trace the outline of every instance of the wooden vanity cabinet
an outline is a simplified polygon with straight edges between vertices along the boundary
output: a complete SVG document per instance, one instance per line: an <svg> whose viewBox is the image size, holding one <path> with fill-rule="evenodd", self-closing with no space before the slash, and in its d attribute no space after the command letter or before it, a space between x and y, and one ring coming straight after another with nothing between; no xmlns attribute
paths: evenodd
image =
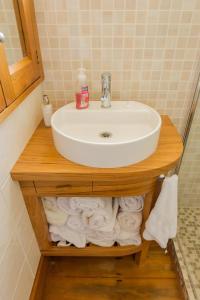
<svg viewBox="0 0 200 300"><path fill-rule="evenodd" d="M73 247L68 247L64 248L58 247L50 241L47 222L46 219L42 204L41 197L46 196L93 196L91 197L100 196L111 196L134 195L145 194L145 204L143 212L143 223L141 229L142 231L144 228L144 224L149 214L151 208L154 203L155 197L156 186L159 187L161 182L158 178L148 179L143 182L131 180L127 181L109 182L103 181L97 182L89 181L85 182L75 181L30 181L20 182L26 206L37 238L42 255L46 255L78 256L119 256L137 253L141 253L142 249L149 247L150 242L144 242L139 246L126 246L100 247L93 245L87 246L86 248L80 249Z"/></svg>
<svg viewBox="0 0 200 300"><path fill-rule="evenodd" d="M56 150L53 144L51 129L45 128L42 123L37 129L14 167L12 171L12 178L19 181L31 222L42 254L46 256L121 256L136 253L136 259L140 263L147 257L150 242L143 240L141 246L124 246L102 247L90 245L82 249L77 248L73 246L67 247L57 247L56 244L50 241L47 221L42 204L41 197L46 196L110 196L145 195L143 214L143 220L141 228L141 235L144 229L145 222L148 217L151 210L154 205L160 190L162 182L160 178L160 174L165 174L174 167L175 167L181 155L183 147L181 138L176 129L167 116L163 116L161 133L158 147L155 153L147 159L137 164L122 168L102 169L86 167L74 163L63 158Z"/></svg>
<svg viewBox="0 0 200 300"><path fill-rule="evenodd" d="M2 87L0 82L0 114L2 110L3 112L4 108L5 110L6 104L3 92Z"/></svg>

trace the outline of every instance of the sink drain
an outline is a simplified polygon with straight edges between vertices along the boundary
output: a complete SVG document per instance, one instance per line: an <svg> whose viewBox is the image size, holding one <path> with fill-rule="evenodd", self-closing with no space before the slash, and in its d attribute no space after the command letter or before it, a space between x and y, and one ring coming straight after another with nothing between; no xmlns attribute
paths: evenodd
<svg viewBox="0 0 200 300"><path fill-rule="evenodd" d="M112 133L110 132L104 131L106 132L102 132L100 133L100 137L105 138L111 138L112 137Z"/></svg>

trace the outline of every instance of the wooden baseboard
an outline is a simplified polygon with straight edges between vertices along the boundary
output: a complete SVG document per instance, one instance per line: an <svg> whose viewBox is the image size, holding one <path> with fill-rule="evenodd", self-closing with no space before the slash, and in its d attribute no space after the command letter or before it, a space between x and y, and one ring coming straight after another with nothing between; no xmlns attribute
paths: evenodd
<svg viewBox="0 0 200 300"><path fill-rule="evenodd" d="M37 271L33 285L31 293L29 300L42 300L43 288L44 288L45 278L47 273L48 263L49 258L44 256L41 256Z"/></svg>

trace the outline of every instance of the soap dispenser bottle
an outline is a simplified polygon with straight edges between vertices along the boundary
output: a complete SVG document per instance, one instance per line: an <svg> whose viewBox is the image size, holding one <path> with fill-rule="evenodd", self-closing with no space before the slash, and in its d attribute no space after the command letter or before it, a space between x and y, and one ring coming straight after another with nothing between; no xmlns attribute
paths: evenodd
<svg viewBox="0 0 200 300"><path fill-rule="evenodd" d="M88 85L87 80L86 71L84 68L80 68L78 71L77 81L76 86L76 95L75 93L76 101L76 108L79 109L83 109L88 108L89 104L89 96Z"/></svg>
<svg viewBox="0 0 200 300"><path fill-rule="evenodd" d="M50 127L51 125L51 117L53 113L53 111L52 104L51 104L47 95L43 95L42 110L44 121L46 127Z"/></svg>

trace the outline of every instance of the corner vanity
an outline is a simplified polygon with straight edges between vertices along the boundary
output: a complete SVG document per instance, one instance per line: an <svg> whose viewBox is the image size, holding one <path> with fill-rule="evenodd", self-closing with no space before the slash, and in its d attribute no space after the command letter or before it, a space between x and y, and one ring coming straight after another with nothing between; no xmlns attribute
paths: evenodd
<svg viewBox="0 0 200 300"><path fill-rule="evenodd" d="M143 240L141 246L122 246L104 247L96 246L91 244L85 248L80 249L73 246L65 247L57 247L55 243L51 242L49 236L48 225L42 203L41 197L46 196L108 196L145 195L141 233L144 229L144 225L159 193L162 182L160 178L160 174L166 174L175 167L182 153L183 147L181 138L168 116L164 115L162 118L162 124L158 146L155 152L148 158L138 163L127 166L118 168L97 168L80 165L68 160L59 154L55 148L53 141L51 128L45 128L43 122L39 125L13 169L11 175L14 180L19 181L29 215L42 255L49 256L121 256L136 253L136 257L139 263L143 261L147 255L150 242Z"/></svg>

